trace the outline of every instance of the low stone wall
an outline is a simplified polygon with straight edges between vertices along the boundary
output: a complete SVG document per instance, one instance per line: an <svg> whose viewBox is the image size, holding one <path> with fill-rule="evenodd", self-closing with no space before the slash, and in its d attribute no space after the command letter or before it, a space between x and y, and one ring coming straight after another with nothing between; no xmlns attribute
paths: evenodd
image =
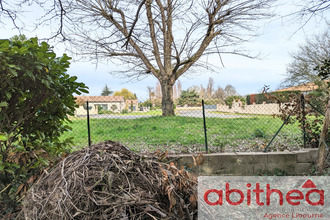
<svg viewBox="0 0 330 220"><path fill-rule="evenodd" d="M311 166L311 162L316 161L318 150L316 149L307 149L303 151L287 152L252 153L226 153L208 154L204 154L204 161L202 165L194 166L194 161L191 155L181 155L171 156L171 159L177 162L178 167L184 166L187 169L199 175L224 175L247 176L252 176L267 172L268 171L272 171L276 168L286 171L290 175L298 175L307 174L310 170Z"/></svg>
<svg viewBox="0 0 330 220"><path fill-rule="evenodd" d="M176 110L179 111L185 111L198 110L202 110L202 106L198 107L176 107Z"/></svg>
<svg viewBox="0 0 330 220"><path fill-rule="evenodd" d="M238 105L234 105L237 103L233 103L233 105L230 109L230 107L226 105L217 105L217 110L223 112L233 113L250 114L280 114L280 112L279 105L277 104L272 103L264 104L243 105L242 106Z"/></svg>

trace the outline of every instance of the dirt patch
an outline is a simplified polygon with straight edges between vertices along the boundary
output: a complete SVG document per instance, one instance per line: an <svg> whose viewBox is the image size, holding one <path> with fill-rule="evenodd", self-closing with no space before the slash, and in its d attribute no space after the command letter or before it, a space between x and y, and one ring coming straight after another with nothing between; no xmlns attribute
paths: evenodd
<svg viewBox="0 0 330 220"><path fill-rule="evenodd" d="M176 168L173 163L169 165L159 162L152 158L146 158L134 153L119 143L107 141L73 153L57 164L49 174L45 174L30 190L23 202L23 207L17 219L132 219L197 219L197 197L196 192L197 182L196 177L184 170Z"/></svg>

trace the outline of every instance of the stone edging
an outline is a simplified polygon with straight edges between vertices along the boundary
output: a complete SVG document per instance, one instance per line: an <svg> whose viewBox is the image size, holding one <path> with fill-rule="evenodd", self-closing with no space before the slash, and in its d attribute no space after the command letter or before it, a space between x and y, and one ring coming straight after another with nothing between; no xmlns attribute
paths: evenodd
<svg viewBox="0 0 330 220"><path fill-rule="evenodd" d="M254 153L226 153L204 154L204 161L202 165L194 166L194 161L191 155L171 155L169 159L176 161L178 167L184 166L187 169L199 175L237 175L252 176L274 170L276 168L286 171L290 175L300 175L310 173L311 163L316 160L318 153L318 149L306 149L302 151L284 152Z"/></svg>

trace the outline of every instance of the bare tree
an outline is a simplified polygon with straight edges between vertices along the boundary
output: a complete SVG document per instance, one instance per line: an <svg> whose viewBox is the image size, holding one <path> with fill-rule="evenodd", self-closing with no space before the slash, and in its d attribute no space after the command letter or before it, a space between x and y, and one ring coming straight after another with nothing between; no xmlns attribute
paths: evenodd
<svg viewBox="0 0 330 220"><path fill-rule="evenodd" d="M200 98L205 99L206 97L206 91L202 84L200 86L200 95L199 93Z"/></svg>
<svg viewBox="0 0 330 220"><path fill-rule="evenodd" d="M213 96L214 98L218 99L225 100L226 98L227 97L225 92L223 88L219 86L218 86L216 90L214 91Z"/></svg>
<svg viewBox="0 0 330 220"><path fill-rule="evenodd" d="M313 18L317 17L322 19L326 21L327 23L328 15L325 14L330 11L330 0L296 0L292 3L294 3L296 10L290 14L286 16L293 20L300 23L300 28L302 28ZM292 15L294 18L292 19Z"/></svg>
<svg viewBox="0 0 330 220"><path fill-rule="evenodd" d="M154 94L154 88L149 86L147 87L148 91L149 101L151 102L152 99Z"/></svg>
<svg viewBox="0 0 330 220"><path fill-rule="evenodd" d="M178 99L181 95L182 89L182 85L180 80L177 80L177 85Z"/></svg>
<svg viewBox="0 0 330 220"><path fill-rule="evenodd" d="M177 84L174 84L173 89L173 98L175 101L178 97L178 96L177 93L178 95L177 90Z"/></svg>
<svg viewBox="0 0 330 220"><path fill-rule="evenodd" d="M210 77L209 80L207 87L207 98L211 98L212 96L213 91L214 81L212 77Z"/></svg>
<svg viewBox="0 0 330 220"><path fill-rule="evenodd" d="M305 44L299 46L297 52L291 54L293 61L288 65L287 70L287 77L282 81L281 87L285 87L298 85L304 83L313 82L320 79L320 76L318 76L318 71L314 68L319 65L326 59L330 59L330 38L329 31L327 30L319 35L315 35L312 39L307 39Z"/></svg>
<svg viewBox="0 0 330 220"><path fill-rule="evenodd" d="M235 87L229 84L227 85L226 86L224 90L226 97L237 95L237 93Z"/></svg>
<svg viewBox="0 0 330 220"><path fill-rule="evenodd" d="M269 16L268 10L274 0L144 0L140 1L126 0L56 0L52 1L42 0L20 1L26 4L38 4L46 9L41 20L45 23L59 25L52 37L59 36L78 47L77 53L97 60L101 58L108 58L112 61L121 60L125 65L125 71L119 72L124 77L131 77L140 78L151 74L157 78L160 83L162 92L162 105L163 115L173 115L173 86L178 79L194 67L207 67L200 57L215 54L221 55L227 53L249 56L240 46L256 34L253 22ZM6 0L0 0L0 16L10 17L14 23L17 15L13 2Z"/></svg>
<svg viewBox="0 0 330 220"><path fill-rule="evenodd" d="M200 57L215 54L221 55L227 53L253 57L241 48L242 43L256 35L254 22L269 16L269 9L273 0L180 0L145 0L141 1L123 0L77 0L68 2L66 6L71 13L66 34L75 40L70 41L76 45L80 54L97 59L102 58L108 58L112 61L119 60L124 62L123 67L128 67L124 71L118 72L124 77L132 77L139 78L151 74L160 81L162 96L162 107L163 115L174 115L173 102L173 86L179 78L193 67L207 67Z"/></svg>
<svg viewBox="0 0 330 220"><path fill-rule="evenodd" d="M161 86L159 82L157 82L155 92L155 98L157 99L161 99L162 95Z"/></svg>
<svg viewBox="0 0 330 220"><path fill-rule="evenodd" d="M16 28L21 33L25 24L24 20L24 16L28 10L26 8L40 6L41 9L44 9L44 13L37 20L40 22L35 23L36 27L42 24L47 25L52 29L48 38L48 39L55 38L59 36L64 40L66 40L64 29L65 24L69 19L67 15L68 12L71 12L71 8L65 6L70 2L67 0L55 0L51 1L45 0L0 0L0 25L7 27L10 21L15 29Z"/></svg>
<svg viewBox="0 0 330 220"><path fill-rule="evenodd" d="M189 91L193 91L197 94L200 94L200 87L195 85L191 86L186 90Z"/></svg>
<svg viewBox="0 0 330 220"><path fill-rule="evenodd" d="M8 1L4 0L0 0L0 24L3 25L4 25L3 22L4 19L8 19L11 20L12 23L15 28L19 29L19 28L16 21L18 16L18 9L19 9L17 5L13 4L9 4Z"/></svg>

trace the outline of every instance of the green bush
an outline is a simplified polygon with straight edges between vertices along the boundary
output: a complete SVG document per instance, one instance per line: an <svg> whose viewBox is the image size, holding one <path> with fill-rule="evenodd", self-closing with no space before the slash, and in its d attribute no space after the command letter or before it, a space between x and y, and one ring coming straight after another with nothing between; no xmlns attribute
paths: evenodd
<svg viewBox="0 0 330 220"><path fill-rule="evenodd" d="M113 114L114 112L108 110L104 110L102 109L98 111L98 114Z"/></svg>
<svg viewBox="0 0 330 220"><path fill-rule="evenodd" d="M181 95L178 101L178 105L183 106L185 105L190 106L201 106L201 100L199 99L199 95L193 90L183 90L181 93Z"/></svg>
<svg viewBox="0 0 330 220"><path fill-rule="evenodd" d="M257 138L266 138L267 137L265 129L255 129L253 133L253 136Z"/></svg>
<svg viewBox="0 0 330 220"><path fill-rule="evenodd" d="M128 109L124 109L120 112L123 114L127 114L128 113Z"/></svg>
<svg viewBox="0 0 330 220"><path fill-rule="evenodd" d="M233 102L237 100L239 100L243 102L244 105L246 101L244 97L238 96L231 96L227 98L226 99L225 101L226 105L227 105L231 107L232 107Z"/></svg>
<svg viewBox="0 0 330 220"><path fill-rule="evenodd" d="M66 122L70 121L68 117L74 114L76 105L73 93L80 94L87 91L85 84L76 82L77 77L72 77L66 73L69 63L70 58L65 54L61 57L57 57L48 44L44 42L39 44L37 38L27 39L21 36L8 40L0 40L0 77L1 75L0 87L0 189L4 189L1 193L1 200L5 205L7 210L14 209L17 204L18 196L25 192L44 168L50 165L66 151L70 140L66 140L60 141L59 137L65 132L71 129Z"/></svg>

